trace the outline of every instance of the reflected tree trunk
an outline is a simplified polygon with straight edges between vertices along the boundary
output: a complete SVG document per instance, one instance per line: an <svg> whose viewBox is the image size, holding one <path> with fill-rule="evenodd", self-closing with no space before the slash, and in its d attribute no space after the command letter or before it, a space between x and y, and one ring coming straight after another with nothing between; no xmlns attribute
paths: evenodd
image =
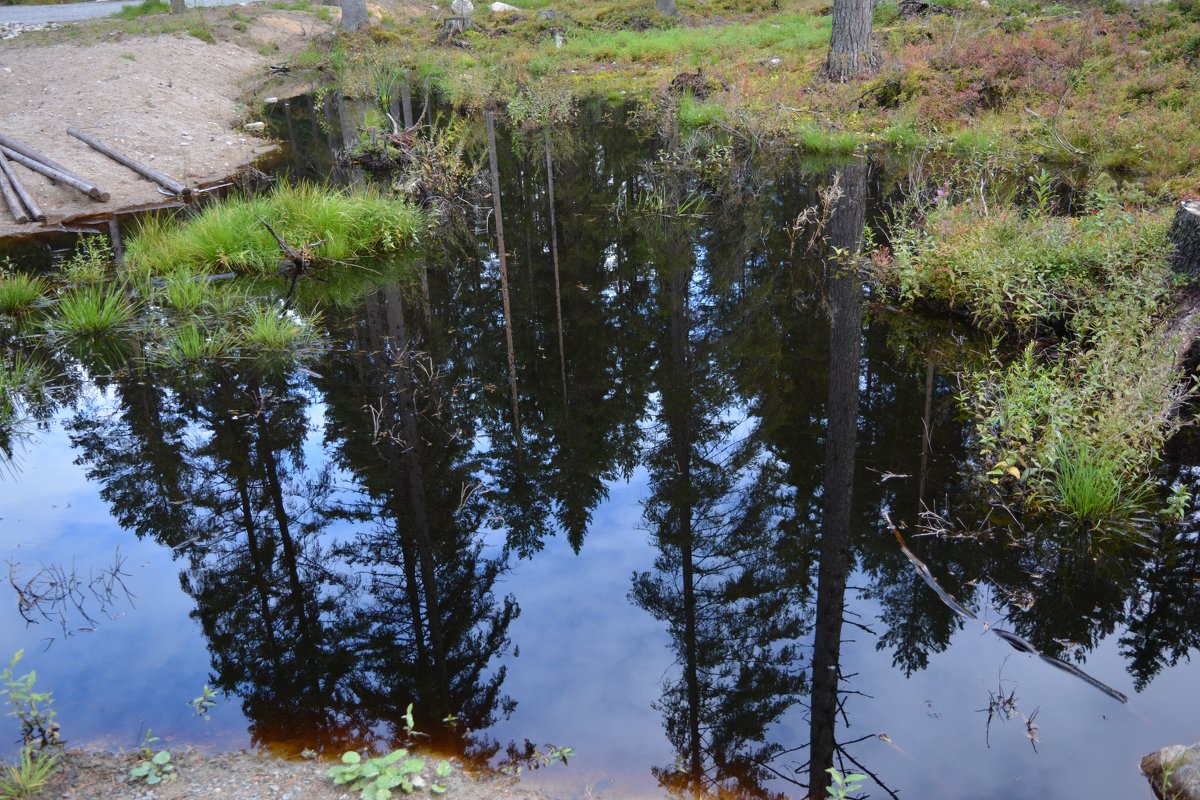
<svg viewBox="0 0 1200 800"><path fill-rule="evenodd" d="M497 239L497 247L505 327L508 369L511 395L513 427L517 451L523 451L523 445L520 422L519 407L509 288L498 166L498 160L495 133L494 110L489 106L485 113L491 175L493 202Z"/></svg>
<svg viewBox="0 0 1200 800"><path fill-rule="evenodd" d="M544 134L550 229L550 241L554 278L558 343L560 370L564 408L568 406L568 396L565 366L565 355L561 292L559 255L557 245L557 233L554 184L554 171L549 131L547 127Z"/></svg>
<svg viewBox="0 0 1200 800"><path fill-rule="evenodd" d="M823 495L825 508L819 555L816 625L812 666L809 798L824 798L830 782L828 774L837 746L835 737L845 588L850 568L850 532L858 417L862 313L861 306L861 283L857 271L857 259L865 217L865 165L855 163L842 174L842 194L831 213L829 233L830 250L841 253L826 260L826 277L830 310L830 357L827 414L828 425Z"/></svg>

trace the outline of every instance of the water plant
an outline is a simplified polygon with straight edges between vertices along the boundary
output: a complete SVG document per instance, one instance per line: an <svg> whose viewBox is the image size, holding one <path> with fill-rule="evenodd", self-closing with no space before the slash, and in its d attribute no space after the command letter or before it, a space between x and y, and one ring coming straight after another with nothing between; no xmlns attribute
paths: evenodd
<svg viewBox="0 0 1200 800"><path fill-rule="evenodd" d="M189 703L193 708L196 715L206 720L212 719L208 715L212 708L216 707L216 694L206 683L202 689L201 694L189 701Z"/></svg>
<svg viewBox="0 0 1200 800"><path fill-rule="evenodd" d="M57 305L57 314L49 324L51 328L65 335L83 337L113 332L131 321L135 313L135 307L126 297L123 287L119 285L111 285L106 287L98 286L72 290L62 296Z"/></svg>
<svg viewBox="0 0 1200 800"><path fill-rule="evenodd" d="M45 749L62 743L53 703L53 693L35 690L36 672L32 671L20 676L13 676L13 669L24 656L24 651L20 649L0 675L0 693L6 696L10 709L8 716L16 718L21 726L23 745Z"/></svg>
<svg viewBox="0 0 1200 800"><path fill-rule="evenodd" d="M47 282L42 278L21 273L0 273L0 313L15 314L26 312L41 300L48 287Z"/></svg>
<svg viewBox="0 0 1200 800"><path fill-rule="evenodd" d="M114 263L115 257L110 243L107 237L98 235L90 235L81 238L74 253L62 263L61 270L65 279L73 283L86 283L100 281L106 277Z"/></svg>
<svg viewBox="0 0 1200 800"><path fill-rule="evenodd" d="M211 289L211 283L200 276L196 276L189 272L184 271L170 277L165 286L165 293L167 301L171 306L181 313L190 315L197 313L213 293Z"/></svg>

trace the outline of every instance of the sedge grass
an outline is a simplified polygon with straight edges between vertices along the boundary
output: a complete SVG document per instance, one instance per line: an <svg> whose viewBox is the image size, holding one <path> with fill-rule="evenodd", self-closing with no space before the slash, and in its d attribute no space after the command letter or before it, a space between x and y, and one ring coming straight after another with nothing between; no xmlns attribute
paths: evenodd
<svg viewBox="0 0 1200 800"><path fill-rule="evenodd" d="M32 798L39 795L58 771L60 764L60 757L58 753L49 749L35 750L30 744L21 748L19 758L16 764L4 766L3 771L0 775L0 798Z"/></svg>
<svg viewBox="0 0 1200 800"><path fill-rule="evenodd" d="M130 322L135 315L135 306L126 298L122 286L113 285L106 287L90 287L74 290L62 296L57 306L57 313L50 323L50 328L68 336L93 336L116 331Z"/></svg>
<svg viewBox="0 0 1200 800"><path fill-rule="evenodd" d="M175 329L169 338L157 352L155 360L161 363L176 366L219 358L227 354L233 349L234 343L230 334L223 330L208 331L196 324L188 324Z"/></svg>
<svg viewBox="0 0 1200 800"><path fill-rule="evenodd" d="M409 202L389 199L374 190L348 192L304 183L280 186L273 193L252 197L235 197L213 204L189 221L181 222L158 217L148 218L127 245L126 264L131 273L142 275L184 271L200 274L227 270L249 275L274 273L282 256L279 246L260 220L265 220L292 246L298 248L312 246L315 257L343 260L399 250L412 243L427 224L427 214Z"/></svg>
<svg viewBox="0 0 1200 800"><path fill-rule="evenodd" d="M1117 517L1127 516L1141 507L1139 501L1145 494L1145 484L1129 487L1130 483L1120 462L1113 452L1093 445L1084 437L1059 445L1053 480L1054 491L1053 504L1062 512L1083 523L1095 524Z"/></svg>
<svg viewBox="0 0 1200 800"><path fill-rule="evenodd" d="M249 308L239 328L239 337L244 346L250 350L264 352L281 352L295 349L311 340L313 334L311 322L289 314L282 315L273 308L261 305L254 305Z"/></svg>
<svg viewBox="0 0 1200 800"><path fill-rule="evenodd" d="M214 293L211 288L211 283L201 277L194 276L186 272L172 276L168 281L165 287L165 293L168 304L181 314L190 315L195 314L207 303Z"/></svg>
<svg viewBox="0 0 1200 800"><path fill-rule="evenodd" d="M15 314L27 311L40 301L47 289L48 284L44 279L19 273L0 276L0 313Z"/></svg>

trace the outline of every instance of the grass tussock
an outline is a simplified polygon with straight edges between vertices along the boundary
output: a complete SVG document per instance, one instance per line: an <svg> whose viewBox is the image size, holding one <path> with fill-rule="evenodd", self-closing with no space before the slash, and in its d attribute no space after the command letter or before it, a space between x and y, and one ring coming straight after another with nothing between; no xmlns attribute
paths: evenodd
<svg viewBox="0 0 1200 800"><path fill-rule="evenodd" d="M241 323L238 327L238 337L243 346L252 351L276 353L294 350L311 342L315 336L313 320L305 319L294 313L281 314L276 308L260 305L254 305L247 310Z"/></svg>
<svg viewBox="0 0 1200 800"><path fill-rule="evenodd" d="M48 288L47 282L42 278L21 273L0 274L0 313L9 314L20 314L28 311L41 301Z"/></svg>
<svg viewBox="0 0 1200 800"><path fill-rule="evenodd" d="M128 325L135 317L136 307L126 296L124 289L117 284L104 287L100 286L71 290L60 297L55 313L49 323L51 330L69 336L83 337L100 335L114 332Z"/></svg>
<svg viewBox="0 0 1200 800"><path fill-rule="evenodd" d="M311 246L317 258L344 260L400 250L414 242L427 223L424 213L408 202L388 198L374 191L350 192L321 188L309 184L285 185L269 194L251 198L237 197L210 206L186 223L159 217L148 218L126 247L126 268L136 277L186 271L197 274L231 271L246 274L273 274L283 253L259 218L268 221L288 243L296 247Z"/></svg>
<svg viewBox="0 0 1200 800"><path fill-rule="evenodd" d="M198 362L218 359L229 354L234 348L234 339L229 333L221 329L210 331L199 324L191 323L176 328L156 351L155 361L172 366L183 366Z"/></svg>

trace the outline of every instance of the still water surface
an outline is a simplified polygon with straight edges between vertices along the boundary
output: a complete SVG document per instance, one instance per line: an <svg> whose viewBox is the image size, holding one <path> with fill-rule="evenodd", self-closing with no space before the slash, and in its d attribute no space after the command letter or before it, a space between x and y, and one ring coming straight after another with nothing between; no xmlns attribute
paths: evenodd
<svg viewBox="0 0 1200 800"><path fill-rule="evenodd" d="M75 597L19 612L12 592L0 618L0 653L25 648L72 744L132 749L148 727L166 743L332 753L368 742L380 750L397 742L408 703L437 746L499 764L508 745L572 746L575 759L524 777L568 796L655 797L696 786L758 796L804 797L810 759L872 774L870 797L971 798L1148 797L1135 763L1145 752L1200 735L1200 667L1192 664L1200 618L1195 525L1155 533L1157 543L1049 527L1022 545L1017 524L979 499L968 435L954 400L954 367L981 350L964 330L891 312L836 258L877 222L894 189L882 169L861 163L824 164L691 150L677 137L641 130L621 109L596 104L552 138L562 316L558 321L542 137L502 137L500 157L516 366L516 411L510 394L498 266L486 210L438 232L388 280L339 275L306 290L322 307L321 347L300 362L274 366L241 361L183 371L152 365L131 352L103 357L58 351L59 391L36 415L0 483L0 540L15 581L73 573L80 583ZM369 176L331 163L356 117L351 105L300 98L279 109L276 132L296 144L273 170L294 176L360 183ZM1129 697L1127 704L991 634L1000 626ZM884 519L904 525L909 548L976 618L959 617L916 573ZM919 536L920 509L936 510L972 537ZM187 703L207 682L222 695L208 719L196 718ZM1166 477L1194 482L1192 448L1181 442ZM829 210L820 230L789 228L808 206ZM121 560L121 586L105 573ZM819 197L838 177L839 197Z"/></svg>

